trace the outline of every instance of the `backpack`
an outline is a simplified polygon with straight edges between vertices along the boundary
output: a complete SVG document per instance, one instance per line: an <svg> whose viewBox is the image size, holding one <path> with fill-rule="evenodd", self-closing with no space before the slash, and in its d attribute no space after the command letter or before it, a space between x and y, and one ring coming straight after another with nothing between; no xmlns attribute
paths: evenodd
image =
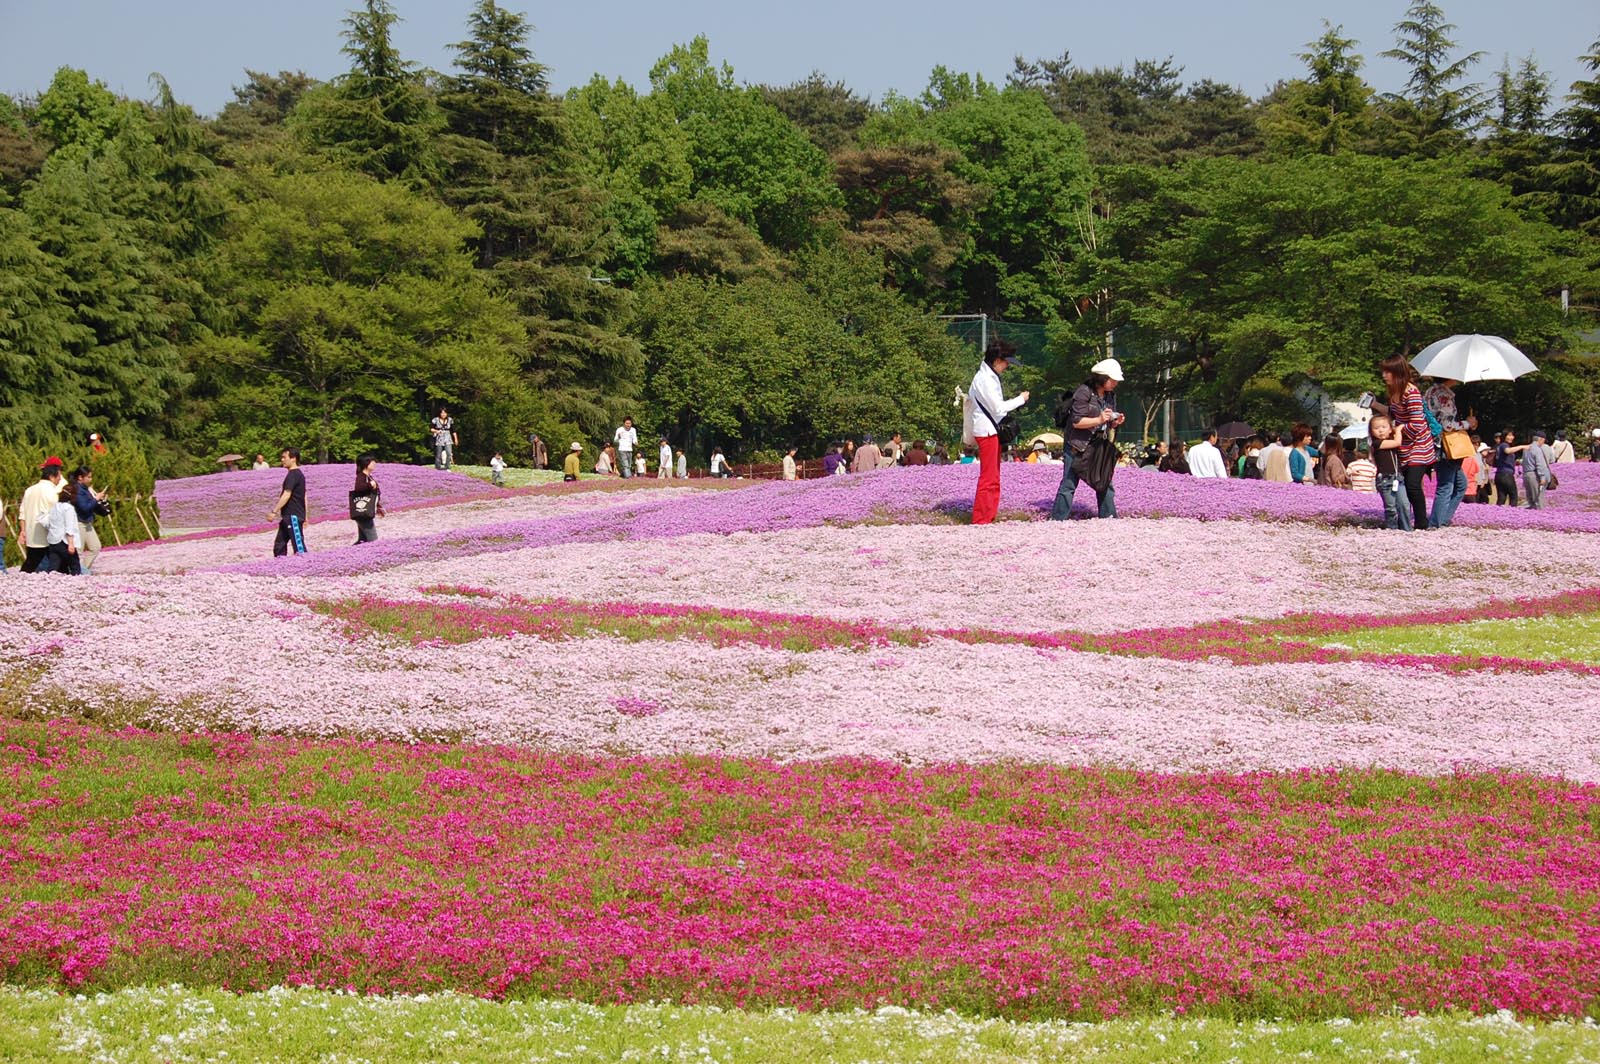
<svg viewBox="0 0 1600 1064"><path fill-rule="evenodd" d="M1072 422L1071 412L1073 393L1064 391L1058 398L1054 408L1053 417L1054 425L1059 429L1068 429Z"/></svg>

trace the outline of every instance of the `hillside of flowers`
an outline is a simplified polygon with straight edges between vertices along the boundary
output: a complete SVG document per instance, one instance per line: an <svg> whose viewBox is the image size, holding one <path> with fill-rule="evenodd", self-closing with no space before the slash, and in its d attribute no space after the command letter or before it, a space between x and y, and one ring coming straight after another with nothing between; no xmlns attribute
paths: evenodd
<svg viewBox="0 0 1600 1064"><path fill-rule="evenodd" d="M1600 614L1600 467L1566 467L1549 511L1463 506L1457 527L1420 535L1374 528L1376 503L1348 492L1119 472L1120 521L1045 522L1055 471L1008 466L1000 524L965 524L975 469L896 469L820 482L596 483L501 490L429 469L392 475L395 503L371 545L336 517L312 524L308 556L270 559L271 530L233 525L271 504L279 474L226 474L162 488L185 503L193 534L105 554L88 580L1 579L0 980L98 993L169 984L252 992L285 987L619 1005L664 1001L729 1009L914 1009L1023 1023L1173 1015L1296 1020L1457 1012L1583 1022L1600 1004L1600 659L1581 636ZM200 504L225 487L233 509Z"/></svg>

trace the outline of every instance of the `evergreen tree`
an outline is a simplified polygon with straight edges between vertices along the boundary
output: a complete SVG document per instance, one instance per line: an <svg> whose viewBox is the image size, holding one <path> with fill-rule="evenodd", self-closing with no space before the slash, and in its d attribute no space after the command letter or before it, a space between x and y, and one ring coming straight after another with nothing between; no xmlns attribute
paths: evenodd
<svg viewBox="0 0 1600 1064"><path fill-rule="evenodd" d="M1359 74L1364 59L1354 52L1356 40L1343 36L1343 27L1324 22L1324 34L1306 46L1309 50L1298 55L1308 68L1308 76L1282 87L1267 106L1263 124L1268 144L1277 152L1290 155L1313 154L1331 155L1356 148L1367 139L1370 129L1369 106L1373 91Z"/></svg>
<svg viewBox="0 0 1600 1064"><path fill-rule="evenodd" d="M1552 216L1563 225L1600 239L1600 38L1579 61L1589 70L1590 77L1574 81L1566 98L1566 107L1556 115L1554 123L1558 136L1552 158L1538 169L1541 182L1549 190Z"/></svg>
<svg viewBox="0 0 1600 1064"><path fill-rule="evenodd" d="M813 71L807 78L780 88L762 87L763 98L804 132L818 148L831 154L848 146L871 114L871 106L868 100L857 95L842 82L829 82L821 72Z"/></svg>
<svg viewBox="0 0 1600 1064"><path fill-rule="evenodd" d="M1480 87L1465 80L1472 66L1484 55L1481 51L1453 58L1457 44L1449 35L1457 26L1446 21L1443 10L1431 0L1413 0L1407 10L1407 17L1396 25L1397 46L1381 54L1404 63L1409 69L1406 92L1386 95L1381 134L1391 155L1438 156L1461 148L1487 111L1488 104Z"/></svg>
<svg viewBox="0 0 1600 1064"><path fill-rule="evenodd" d="M1494 113L1488 121L1489 133L1483 143L1483 163L1479 172L1507 184L1517 196L1527 196L1534 204L1548 201L1539 176L1539 166L1550 157L1552 145L1548 134L1551 79L1530 55L1521 61L1515 70L1506 62L1497 75Z"/></svg>

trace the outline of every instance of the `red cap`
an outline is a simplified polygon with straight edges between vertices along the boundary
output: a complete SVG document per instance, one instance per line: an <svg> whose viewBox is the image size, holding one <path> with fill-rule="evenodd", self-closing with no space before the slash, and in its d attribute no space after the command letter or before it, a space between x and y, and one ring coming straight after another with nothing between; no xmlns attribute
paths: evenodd
<svg viewBox="0 0 1600 1064"><path fill-rule="evenodd" d="M46 458L41 468L62 467L63 463L61 458L55 456L51 456Z"/></svg>

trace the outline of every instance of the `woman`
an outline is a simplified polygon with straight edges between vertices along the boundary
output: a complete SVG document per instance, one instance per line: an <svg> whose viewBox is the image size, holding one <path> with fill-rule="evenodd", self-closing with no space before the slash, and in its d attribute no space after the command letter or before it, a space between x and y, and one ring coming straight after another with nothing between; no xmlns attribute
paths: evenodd
<svg viewBox="0 0 1600 1064"><path fill-rule="evenodd" d="M1321 485L1349 490L1352 486L1343 458L1344 452L1344 441L1337 433L1331 433L1324 438L1321 449L1321 459L1316 468L1315 481Z"/></svg>
<svg viewBox="0 0 1600 1064"><path fill-rule="evenodd" d="M1305 423L1298 423L1292 428L1290 448L1288 456L1290 481L1299 484L1308 484L1315 481L1314 471L1319 457L1311 450L1310 441L1313 435L1313 429Z"/></svg>
<svg viewBox="0 0 1600 1064"><path fill-rule="evenodd" d="M1050 520L1066 520L1069 516L1076 488L1087 471L1084 467L1092 446L1114 446L1114 431L1126 418L1116 411L1113 404L1114 391L1123 379L1122 367L1115 358L1107 358L1092 366L1088 378L1075 391L1066 410L1058 410L1058 424L1065 424L1068 430L1067 442L1063 452L1063 476L1051 510ZM1114 487L1108 480L1103 491L1097 491L1097 514L1099 518L1116 518Z"/></svg>
<svg viewBox="0 0 1600 1064"><path fill-rule="evenodd" d="M997 515L1001 490L1000 481L1001 444L998 433L1000 424L1010 412L1025 404L1030 396L1026 389L1010 400L1004 398L1000 377L1015 360L1015 346L997 339L988 347L970 385L963 407L963 443L977 448L980 470L972 513L972 525L991 524Z"/></svg>
<svg viewBox="0 0 1600 1064"><path fill-rule="evenodd" d="M594 471L597 475L606 476L615 475L615 463L612 457L613 451L613 445L608 444L601 450L594 467Z"/></svg>
<svg viewBox="0 0 1600 1064"><path fill-rule="evenodd" d="M1379 367L1387 392L1388 401L1381 413L1387 414L1394 425L1402 429L1401 463L1404 488L1417 531L1426 530L1430 524L1420 516L1428 513L1422 481L1434 467L1436 447L1433 435L1427 421L1422 394L1416 383L1416 374L1403 355L1395 354L1383 360Z"/></svg>
<svg viewBox="0 0 1600 1064"><path fill-rule="evenodd" d="M732 476L731 470L723 454L722 448L714 447L710 460L710 473L711 477L728 478Z"/></svg>
<svg viewBox="0 0 1600 1064"><path fill-rule="evenodd" d="M1552 464L1567 464L1576 462L1576 455L1574 447L1565 431L1557 431L1554 438L1554 442L1551 448L1553 455Z"/></svg>
<svg viewBox="0 0 1600 1064"><path fill-rule="evenodd" d="M1430 528L1448 527L1472 486L1464 465L1465 459L1452 459L1441 449L1437 455L1435 468L1436 488L1434 503L1428 522ZM1423 396L1424 405L1445 432L1456 431L1470 431L1477 427L1477 419L1469 414L1465 419L1459 415L1454 389L1460 382L1450 379L1435 381Z"/></svg>
<svg viewBox="0 0 1600 1064"><path fill-rule="evenodd" d="M1158 471L1162 472L1179 473L1187 475L1191 472L1186 456L1185 444L1179 440L1173 440L1167 446L1167 453L1158 464Z"/></svg>
<svg viewBox="0 0 1600 1064"><path fill-rule="evenodd" d="M356 461L356 473L354 489L351 494L352 503L363 498L369 501L364 516L354 517L358 533L357 545L378 540L375 523L377 517L384 516L379 486L375 474L376 461L374 455L362 454ZM352 513L356 512L353 504Z"/></svg>
<svg viewBox="0 0 1600 1064"><path fill-rule="evenodd" d="M1516 445L1515 431L1508 428L1502 432L1494 450L1494 483L1496 504L1516 507L1518 503L1517 486L1517 468L1518 456L1526 449L1526 445Z"/></svg>
<svg viewBox="0 0 1600 1064"><path fill-rule="evenodd" d="M42 572L57 572L69 575L82 575L78 554L80 531L75 503L76 487L69 480L62 484L57 500L49 511L46 552L45 559L38 568Z"/></svg>

